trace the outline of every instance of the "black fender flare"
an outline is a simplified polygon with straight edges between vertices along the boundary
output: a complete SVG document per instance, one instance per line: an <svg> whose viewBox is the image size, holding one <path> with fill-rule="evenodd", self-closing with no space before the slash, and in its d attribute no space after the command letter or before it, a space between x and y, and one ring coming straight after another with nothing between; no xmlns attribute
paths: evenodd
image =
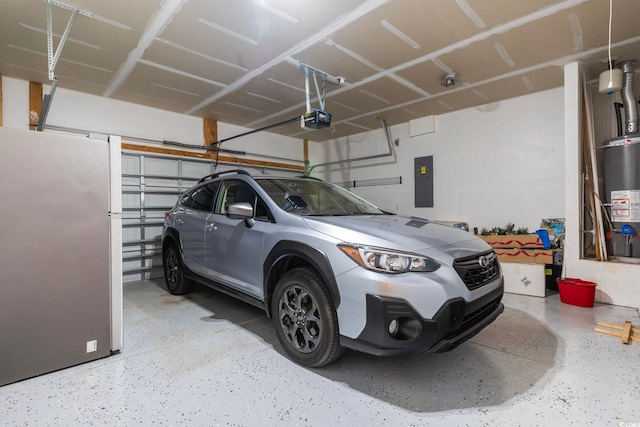
<svg viewBox="0 0 640 427"><path fill-rule="evenodd" d="M171 241L176 244L179 254L182 259L183 256L182 243L178 232L174 227L169 227L163 232L162 239L162 255L164 260L164 253L168 242ZM181 260L184 261L184 259Z"/></svg>
<svg viewBox="0 0 640 427"><path fill-rule="evenodd" d="M288 260L284 265L280 262L290 257L300 258L313 267L325 284L336 309L340 306L340 295L334 273L330 263L327 257L324 253L317 249L300 242L287 240L281 241L274 246L266 258L263 265L264 279L263 285L266 307L270 307L271 291L275 285L274 277L278 272L273 270L276 265L280 268L286 267ZM270 317L270 309L268 313Z"/></svg>

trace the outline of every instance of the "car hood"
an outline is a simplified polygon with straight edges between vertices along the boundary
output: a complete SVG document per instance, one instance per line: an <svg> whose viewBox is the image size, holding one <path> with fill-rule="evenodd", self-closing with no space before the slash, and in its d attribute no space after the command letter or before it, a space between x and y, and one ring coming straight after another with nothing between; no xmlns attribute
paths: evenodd
<svg viewBox="0 0 640 427"><path fill-rule="evenodd" d="M454 258L475 254L481 251L489 250L490 246L485 242L469 232L429 221L425 219L395 215L375 215L365 216L356 215L352 216L333 216L303 217L310 228L344 242L375 246L386 248L428 254L433 248L445 252Z"/></svg>

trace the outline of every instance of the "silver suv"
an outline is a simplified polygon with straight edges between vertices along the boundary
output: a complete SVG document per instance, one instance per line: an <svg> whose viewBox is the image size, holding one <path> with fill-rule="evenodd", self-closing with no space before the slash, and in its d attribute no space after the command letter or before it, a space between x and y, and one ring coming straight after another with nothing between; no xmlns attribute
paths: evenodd
<svg viewBox="0 0 640 427"><path fill-rule="evenodd" d="M467 232L418 218L397 216L382 210L340 187L309 177L252 176L242 169L208 175L183 194L166 218L163 231L163 262L167 288L173 295L191 292L196 281L262 308L272 320L279 340L287 353L295 362L311 367L320 367L338 358L345 347L376 355L390 355L448 351L475 335L502 313L503 280L500 266L493 250L482 240Z"/></svg>

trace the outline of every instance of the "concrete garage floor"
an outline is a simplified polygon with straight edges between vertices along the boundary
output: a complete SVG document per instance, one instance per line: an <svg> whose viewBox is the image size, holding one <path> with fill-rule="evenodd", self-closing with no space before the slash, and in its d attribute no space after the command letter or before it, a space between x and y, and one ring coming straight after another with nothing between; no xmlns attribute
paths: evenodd
<svg viewBox="0 0 640 427"><path fill-rule="evenodd" d="M505 294L505 312L494 324L452 352L396 358L379 358L349 351L336 362L322 369L305 369L285 357L269 321L261 311L201 286L187 298L168 295L161 279L125 284L125 347L120 354L0 388L0 422L3 426L96 425L281 426L640 426L640 342L623 345L618 338L594 332L595 321L640 325L637 309L597 304L593 309L562 304L557 294L544 298Z"/></svg>

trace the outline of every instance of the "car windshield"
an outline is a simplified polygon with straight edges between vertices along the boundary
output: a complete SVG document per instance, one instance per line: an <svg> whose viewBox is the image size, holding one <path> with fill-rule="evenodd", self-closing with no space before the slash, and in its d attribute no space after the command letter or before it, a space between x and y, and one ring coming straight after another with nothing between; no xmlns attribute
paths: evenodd
<svg viewBox="0 0 640 427"><path fill-rule="evenodd" d="M379 215L385 213L373 205L350 192L338 186L314 179L288 178L269 179L265 178L257 180L258 184L264 189L278 206L284 210L295 214L320 216L331 215Z"/></svg>

